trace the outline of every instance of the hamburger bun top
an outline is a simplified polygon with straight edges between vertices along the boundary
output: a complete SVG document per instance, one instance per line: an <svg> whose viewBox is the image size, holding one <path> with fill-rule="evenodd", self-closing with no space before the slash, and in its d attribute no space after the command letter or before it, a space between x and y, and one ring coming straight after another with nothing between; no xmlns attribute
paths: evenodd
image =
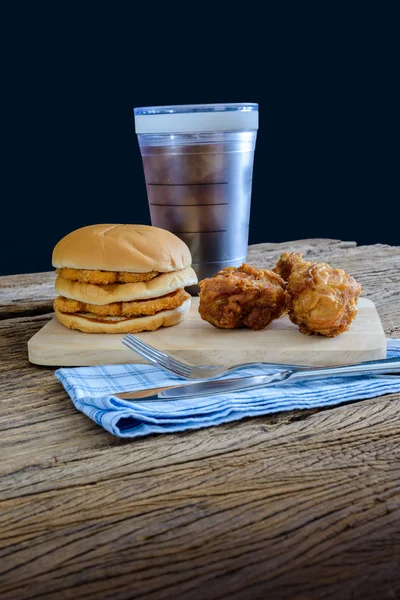
<svg viewBox="0 0 400 600"><path fill-rule="evenodd" d="M189 249L185 243L172 233L166 230L152 226L127 224L97 224L80 228L68 234L58 242L53 251L52 263L55 268L68 267L78 269L113 271L123 271L135 273L143 273L154 271L165 273L183 269L191 265L191 255Z"/></svg>

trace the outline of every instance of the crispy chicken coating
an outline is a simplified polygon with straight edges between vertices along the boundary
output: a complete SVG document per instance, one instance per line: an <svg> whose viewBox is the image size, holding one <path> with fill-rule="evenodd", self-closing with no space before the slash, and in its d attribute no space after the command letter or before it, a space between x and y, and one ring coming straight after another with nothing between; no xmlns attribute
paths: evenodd
<svg viewBox="0 0 400 600"><path fill-rule="evenodd" d="M191 297L183 288L169 294L154 299L133 301L129 302L116 302L104 305L95 305L74 300L59 296L54 300L54 309L64 313L90 313L101 316L130 317L152 315L163 310L170 310L178 307L182 305L184 301Z"/></svg>
<svg viewBox="0 0 400 600"><path fill-rule="evenodd" d="M282 254L281 257L273 271L282 277L286 282L290 274L295 265L299 265L307 262L302 259L302 254L293 252L289 254L287 253Z"/></svg>
<svg viewBox="0 0 400 600"><path fill-rule="evenodd" d="M228 267L223 269L211 278L205 279L199 282L200 290L200 297L199 312L202 319L217 327L229 329L245 326L254 330L261 330L268 326L272 320L281 316L284 312L286 307L285 292L285 283L279 275L267 270L258 269L243 263L240 268Z"/></svg>
<svg viewBox="0 0 400 600"><path fill-rule="evenodd" d="M301 332L311 335L320 335L328 337L335 337L348 330L358 311L357 302L362 289L361 285L342 269L332 267L326 263L312 263L304 260L300 253L285 253L281 257L273 271L282 276L287 282L288 307L289 317L292 322L299 326Z"/></svg>
<svg viewBox="0 0 400 600"><path fill-rule="evenodd" d="M157 272L140 273L120 272L93 270L77 269L65 267L56 269L57 274L62 277L73 281L77 281L85 283L100 284L125 283L133 283L150 281L160 274Z"/></svg>

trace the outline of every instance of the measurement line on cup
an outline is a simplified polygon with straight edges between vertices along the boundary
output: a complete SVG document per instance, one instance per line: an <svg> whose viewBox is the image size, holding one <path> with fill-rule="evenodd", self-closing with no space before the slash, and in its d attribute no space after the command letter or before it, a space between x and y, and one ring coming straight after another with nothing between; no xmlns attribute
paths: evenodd
<svg viewBox="0 0 400 600"><path fill-rule="evenodd" d="M216 230L196 231L176 231L172 232L179 236L181 234L190 234L207 233L205 234L212 233L218 233L227 232L228 230L224 229L226 230Z"/></svg>
<svg viewBox="0 0 400 600"><path fill-rule="evenodd" d="M224 181L225 182L218 182L196 183L147 183L148 186L162 186L168 187L189 186L197 186L218 185L226 185L229 183Z"/></svg>
<svg viewBox="0 0 400 600"><path fill-rule="evenodd" d="M224 203L216 203L196 204L170 204L154 203L150 203L151 206L156 206L175 207L194 207L211 206L215 206L228 205L227 201Z"/></svg>

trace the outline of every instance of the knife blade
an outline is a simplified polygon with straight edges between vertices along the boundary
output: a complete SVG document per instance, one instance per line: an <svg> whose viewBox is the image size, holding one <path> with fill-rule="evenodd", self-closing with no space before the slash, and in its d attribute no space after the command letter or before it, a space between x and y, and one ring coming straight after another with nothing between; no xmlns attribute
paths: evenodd
<svg viewBox="0 0 400 600"><path fill-rule="evenodd" d="M360 375L379 376L385 373L400 373L400 358L394 357L363 363L329 367L319 367L315 369L299 370L283 370L272 374L195 382L154 388L114 394L115 397L126 400L137 400L144 399L148 401L158 402L200 396L204 396L249 390L263 387L269 384L283 382L289 379L294 381Z"/></svg>
<svg viewBox="0 0 400 600"><path fill-rule="evenodd" d="M179 385L173 385L121 393L112 394L117 398L125 400L134 400L138 401L144 398L146 402L157 402L220 394L242 391L259 388L275 382L283 381L291 375L292 371L282 371L271 375L250 376L218 380L198 382L191 382Z"/></svg>

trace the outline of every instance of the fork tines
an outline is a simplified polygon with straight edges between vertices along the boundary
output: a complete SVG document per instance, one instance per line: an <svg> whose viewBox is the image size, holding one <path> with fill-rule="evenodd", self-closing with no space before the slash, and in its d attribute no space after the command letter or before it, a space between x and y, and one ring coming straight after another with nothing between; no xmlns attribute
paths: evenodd
<svg viewBox="0 0 400 600"><path fill-rule="evenodd" d="M168 371L184 377L189 375L191 371L191 367L177 360L144 342L138 338L131 334L126 334L122 340L122 342L125 346L134 351L148 361Z"/></svg>

